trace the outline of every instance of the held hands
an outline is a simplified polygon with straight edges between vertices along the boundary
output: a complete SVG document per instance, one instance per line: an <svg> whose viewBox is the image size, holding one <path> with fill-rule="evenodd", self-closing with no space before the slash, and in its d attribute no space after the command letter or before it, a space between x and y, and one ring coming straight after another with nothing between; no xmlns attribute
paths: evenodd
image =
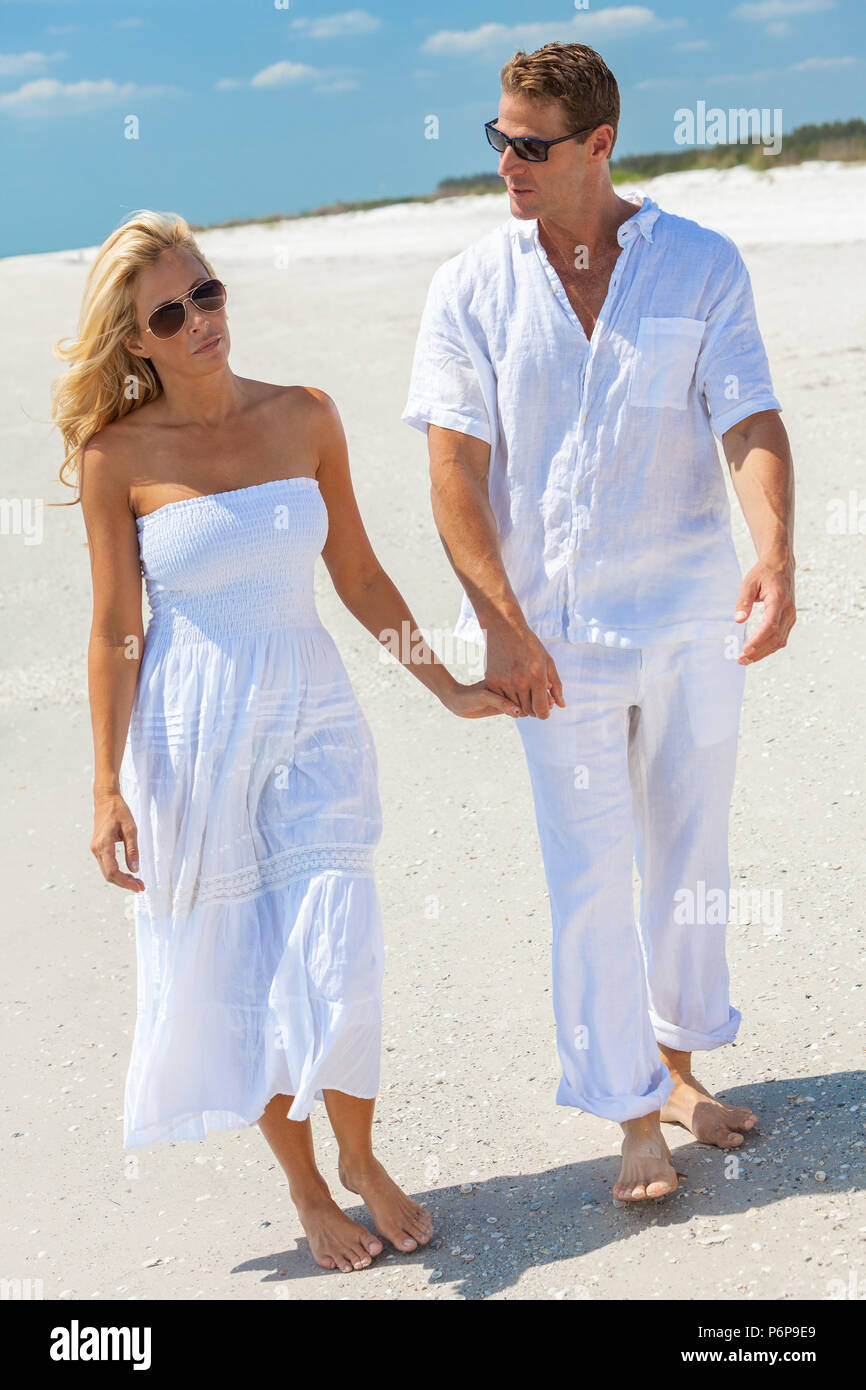
<svg viewBox="0 0 866 1390"><path fill-rule="evenodd" d="M518 707L499 693L489 688L484 680L466 686L457 682L442 698L443 704L455 715L465 718L481 718L501 714L507 714L513 717L519 717L520 711Z"/></svg>
<svg viewBox="0 0 866 1390"><path fill-rule="evenodd" d="M145 891L143 880L132 876L138 867L137 829L127 803L118 792L95 797L94 832L90 847L107 882L137 892ZM118 841L123 841L126 864L133 873L124 873L118 865L115 846Z"/></svg>
<svg viewBox="0 0 866 1390"><path fill-rule="evenodd" d="M757 630L746 642L737 664L747 665L759 660L786 646L789 633L796 620L796 611L794 601L794 575L795 563L792 558L778 561L760 560L743 578L736 607L735 619L739 624L747 620L755 602L760 601L764 606L763 621Z"/></svg>
<svg viewBox="0 0 866 1390"><path fill-rule="evenodd" d="M555 705L565 708L561 682L555 663L540 640L525 622L517 623L502 620L487 626L486 685L491 691L500 695L521 714L547 719Z"/></svg>

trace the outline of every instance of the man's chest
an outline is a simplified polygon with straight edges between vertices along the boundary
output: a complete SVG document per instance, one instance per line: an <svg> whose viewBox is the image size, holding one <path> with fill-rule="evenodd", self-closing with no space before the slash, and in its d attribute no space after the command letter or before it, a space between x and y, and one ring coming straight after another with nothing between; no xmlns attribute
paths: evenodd
<svg viewBox="0 0 866 1390"><path fill-rule="evenodd" d="M556 276L572 310L577 318L587 339L591 337L600 313L608 295L613 274L620 252L609 252L594 258L594 264L585 264L582 256L576 255L572 264L551 250L547 254L548 265Z"/></svg>

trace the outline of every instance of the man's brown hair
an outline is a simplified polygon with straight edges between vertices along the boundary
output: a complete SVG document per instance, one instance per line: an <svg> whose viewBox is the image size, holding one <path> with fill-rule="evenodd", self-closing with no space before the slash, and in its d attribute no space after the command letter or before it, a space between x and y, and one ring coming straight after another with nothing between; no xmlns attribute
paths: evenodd
<svg viewBox="0 0 866 1390"><path fill-rule="evenodd" d="M577 130L608 124L613 128L612 151L617 135L620 106L619 88L613 74L598 53L587 45L552 42L530 54L519 51L501 69L501 83L504 94L528 97L539 102L559 102L564 109L570 128Z"/></svg>

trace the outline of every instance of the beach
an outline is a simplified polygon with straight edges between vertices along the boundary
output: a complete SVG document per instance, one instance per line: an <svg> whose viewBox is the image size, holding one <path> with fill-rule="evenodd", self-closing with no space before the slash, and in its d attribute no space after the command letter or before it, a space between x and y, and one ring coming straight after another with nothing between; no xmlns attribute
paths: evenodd
<svg viewBox="0 0 866 1390"><path fill-rule="evenodd" d="M672 1125L663 1129L684 1179L667 1200L614 1207L620 1127L553 1103L559 1075L551 1001L549 905L519 732L508 718L458 721L384 652L337 599L322 561L317 564L318 611L336 641L377 743L384 828L375 863L387 940L382 1081L375 1131L378 1155L398 1181L433 1212L434 1243L408 1256L385 1252L369 1269L343 1275L313 1265L281 1171L257 1128L211 1134L206 1141L123 1151L120 1114L135 1013L135 963L131 897L104 882L92 855L92 752L86 682L91 580L80 507L41 508L35 531L14 523L34 504L74 497L57 479L62 447L48 417L54 341L74 331L92 247L0 260L6 320L0 423L4 516L0 662L4 906L3 1275L37 1282L44 1299L777 1299L866 1298L864 914L861 901L866 753L866 477L862 419L866 353L866 166L812 163L756 174L745 168L672 174L619 187L733 236L751 273L760 325L795 459L798 621L784 650L748 668L731 824L730 997L744 1017L735 1043L697 1059L705 1086L757 1111L760 1128L736 1151L711 1150ZM505 195L485 195L200 233L200 245L228 286L233 370L242 376L321 387L335 398L346 430L356 494L374 549L422 626L462 680L481 675L449 645L461 593L431 519L425 438L401 422L417 326L432 271L507 216ZM321 1105L313 1117L321 1169L349 1214L367 1220L358 1198L338 1188L335 1144ZM734 535L743 573L753 564L753 544L729 480Z"/></svg>

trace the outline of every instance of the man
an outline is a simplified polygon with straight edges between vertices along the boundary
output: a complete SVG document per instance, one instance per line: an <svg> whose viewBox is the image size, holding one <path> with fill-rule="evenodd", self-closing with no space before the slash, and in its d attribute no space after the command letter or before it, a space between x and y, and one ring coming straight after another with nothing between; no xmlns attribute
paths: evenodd
<svg viewBox="0 0 866 1390"><path fill-rule="evenodd" d="M728 237L665 212L650 198L621 199L608 172L619 118L618 84L599 55L584 45L550 44L505 64L498 116L487 128L510 198L511 219L436 271L423 315L404 420L428 434L434 519L465 594L455 634L486 643L486 683L518 705L553 919L554 1002L562 1076L556 1100L621 1123L623 1164L613 1197L625 1201L664 1196L678 1185L659 1121L679 1122L705 1143L734 1148L757 1120L750 1110L719 1103L692 1074L691 1055L733 1040L741 1015L729 1002L724 943L729 885L727 833L745 667L784 646L794 621L793 470L743 261ZM713 434L720 439L757 552L757 562L742 579L730 531L730 510ZM764 604L763 622L744 645L742 626L757 600ZM642 879L639 924L633 922L633 856Z"/></svg>

